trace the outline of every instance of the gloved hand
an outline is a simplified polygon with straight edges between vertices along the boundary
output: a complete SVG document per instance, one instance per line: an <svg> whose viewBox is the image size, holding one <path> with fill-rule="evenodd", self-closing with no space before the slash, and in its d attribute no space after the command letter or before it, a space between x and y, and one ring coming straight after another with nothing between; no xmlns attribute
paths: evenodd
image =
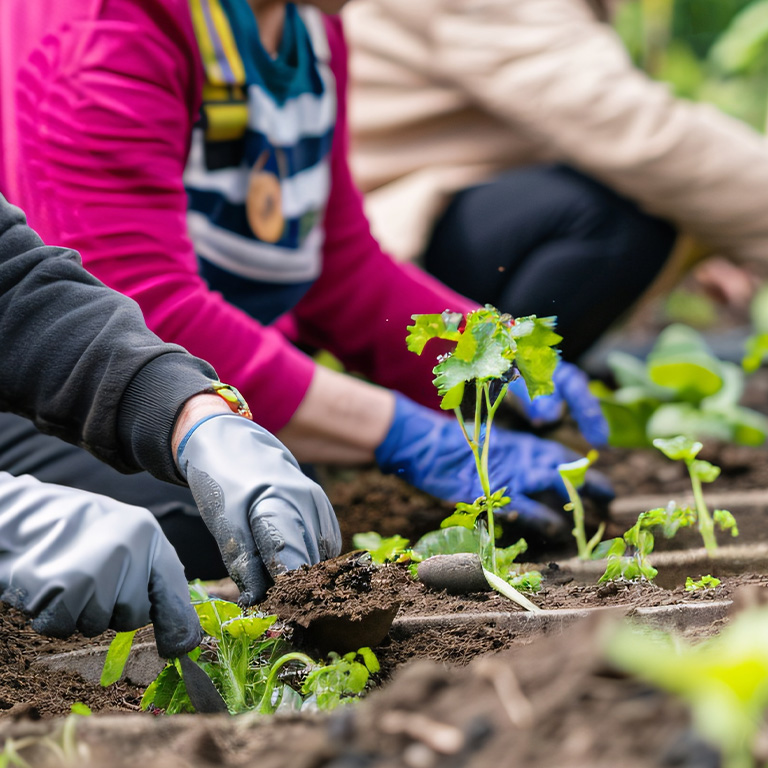
<svg viewBox="0 0 768 768"><path fill-rule="evenodd" d="M552 395L538 397L531 400L523 379L519 378L510 383L509 390L519 401L527 417L533 424L542 423L546 424L558 421L567 407L577 423L584 438L592 445L598 447L605 445L608 439L609 429L597 399L589 390L587 375L575 365L560 361L552 377L556 388Z"/></svg>
<svg viewBox="0 0 768 768"><path fill-rule="evenodd" d="M472 453L455 418L435 412L395 392L396 404L393 422L387 435L374 454L382 471L396 474L420 489L447 501L470 503L483 494ZM577 459L578 455L558 443L542 439L527 433L512 432L494 427L492 431L489 458L489 473L492 491L506 487L506 495L512 499L505 516L511 519L519 519L520 525L545 538L552 538L560 534L569 525L564 516L532 497L539 494L555 494L565 504L568 500L567 492L557 470L557 465ZM580 493L602 502L611 500L614 494L607 479L594 470L588 472L586 482Z"/></svg>
<svg viewBox="0 0 768 768"><path fill-rule="evenodd" d="M153 621L159 655L173 659L197 647L203 634L191 603L183 567L152 514L143 508L130 506L107 497L40 482L29 476L16 477L0 472L0 599L34 616L32 626L37 632L63 638L78 630L89 637L111 628L120 631L134 630Z"/></svg>
<svg viewBox="0 0 768 768"><path fill-rule="evenodd" d="M203 519L216 540L229 573L240 589L242 605L251 605L262 599L273 578L280 574L340 554L341 536L332 506L321 488L302 473L296 460L280 441L260 426L240 416L223 414L205 419L193 427L178 447L178 464L188 482Z"/></svg>

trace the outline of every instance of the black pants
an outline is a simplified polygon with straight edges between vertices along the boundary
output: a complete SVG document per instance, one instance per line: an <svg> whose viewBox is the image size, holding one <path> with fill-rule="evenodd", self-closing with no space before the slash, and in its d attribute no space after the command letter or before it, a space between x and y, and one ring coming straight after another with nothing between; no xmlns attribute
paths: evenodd
<svg viewBox="0 0 768 768"><path fill-rule="evenodd" d="M564 359L575 360L644 292L670 255L676 234L671 224L641 212L637 206L599 183L565 166L537 166L507 172L490 182L458 192L436 225L424 257L427 270L457 291L481 303L489 303L515 316L534 314L541 316L558 315L557 331L564 337L560 346Z"/></svg>
<svg viewBox="0 0 768 768"><path fill-rule="evenodd" d="M189 488L160 481L147 473L126 475L114 470L85 451L55 438L41 434L29 420L7 413L0 413L0 470L16 476L28 473L41 481L80 489L109 496L125 503L147 508L155 515L166 536L174 546L185 569L187 578L216 579L225 577L227 573L215 541L203 522Z"/></svg>

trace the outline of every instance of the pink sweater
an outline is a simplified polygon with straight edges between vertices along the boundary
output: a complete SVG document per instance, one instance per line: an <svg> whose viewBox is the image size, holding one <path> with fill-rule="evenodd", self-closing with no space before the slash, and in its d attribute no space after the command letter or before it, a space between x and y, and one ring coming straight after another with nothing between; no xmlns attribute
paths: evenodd
<svg viewBox="0 0 768 768"><path fill-rule="evenodd" d="M4 70L1 96L5 167L0 166L0 188L28 212L30 224L48 241L78 249L88 269L107 284L138 301L150 328L165 340L175 342L212 363L221 379L238 386L250 403L256 420L274 432L285 426L304 396L314 372L314 361L294 347L282 331L290 332L299 341L331 351L350 369L436 408L438 400L431 382L434 359L408 353L404 340L411 313L469 310L473 305L422 273L392 261L373 239L347 165L346 86L346 51L339 19L327 18L326 27L339 94L338 117L332 153L332 185L325 221L324 265L321 276L292 312L266 328L210 291L197 273L196 257L186 229L186 195L182 182L191 131L200 103L203 73L186 0L2 0L0 14L0 65ZM8 75L11 62L18 66L18 81Z"/></svg>

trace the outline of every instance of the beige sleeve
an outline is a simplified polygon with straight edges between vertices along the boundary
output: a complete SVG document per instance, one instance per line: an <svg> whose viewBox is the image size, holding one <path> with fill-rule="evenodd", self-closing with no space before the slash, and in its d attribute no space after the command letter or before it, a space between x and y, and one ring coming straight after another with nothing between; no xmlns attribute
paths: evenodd
<svg viewBox="0 0 768 768"><path fill-rule="evenodd" d="M550 147L553 153L641 203L647 210L666 217L719 250L736 257L768 259L768 144L760 134L712 107L675 98L666 86L651 80L633 66L621 42L610 27L597 21L584 0L446 0L443 11L432 19L430 34L436 66L476 103L527 136Z"/></svg>

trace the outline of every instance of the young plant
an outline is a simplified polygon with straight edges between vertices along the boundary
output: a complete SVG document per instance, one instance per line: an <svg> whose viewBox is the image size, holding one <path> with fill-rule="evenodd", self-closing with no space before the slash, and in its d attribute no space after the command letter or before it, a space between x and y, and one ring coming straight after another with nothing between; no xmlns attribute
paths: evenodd
<svg viewBox="0 0 768 768"><path fill-rule="evenodd" d="M679 434L685 434L697 439L710 438L747 445L763 445L768 434L768 421L762 414L739 405L744 389L744 373L738 365L720 360L712 353L701 335L687 326L676 324L663 330L645 362L620 351L611 354L608 362L620 387L615 392L598 382L592 384L593 391L599 398L610 429L610 444L622 447L648 447L655 438L669 438Z"/></svg>
<svg viewBox="0 0 768 768"><path fill-rule="evenodd" d="M607 654L610 661L621 669L681 697L691 708L694 726L702 738L722 750L723 768L753 768L757 764L751 753L755 739L764 722L768 707L768 612L764 607L740 613L720 634L692 645L673 635L625 624L609 638Z"/></svg>
<svg viewBox="0 0 768 768"><path fill-rule="evenodd" d="M483 516L489 533L487 545L481 553L485 575L491 586L530 610L536 610L535 606L513 589L499 572L495 542L494 512L510 503L510 498L504 495L506 489L492 489L488 466L489 453L493 419L506 393L510 381L522 374L531 397L553 393L552 375L558 360L557 352L551 347L562 339L553 330L554 318L539 318L532 316L515 319L488 305L467 315L465 325L461 327L463 315L448 311L438 314L412 316L414 324L408 327L407 345L409 350L421 355L428 341L437 338L455 342L454 350L440 357L434 370L434 383L442 397L441 407L446 410L453 410L473 455L483 494L471 503L458 503L453 515L443 522L443 527L458 525L473 529ZM475 395L473 422L467 424L461 410L467 383L473 384Z"/></svg>
<svg viewBox="0 0 768 768"><path fill-rule="evenodd" d="M692 577L686 577L685 590L688 592L693 592L713 589L719 586L721 582L721 580L710 575L706 575L695 581Z"/></svg>
<svg viewBox="0 0 768 768"><path fill-rule="evenodd" d="M625 580L630 581L640 580L653 581L659 571L650 564L649 557L655 546L654 529L660 529L667 538L673 537L679 528L688 526L695 522L695 516L691 508L681 508L671 501L666 508L658 508L641 513L636 522L621 538L615 538L609 542L605 555L607 559L607 568L599 581Z"/></svg>
<svg viewBox="0 0 768 768"><path fill-rule="evenodd" d="M206 597L193 603L205 635L201 646L188 655L208 673L232 714L253 710L267 715L279 708L295 711L306 705L322 709L332 708L360 694L367 685L370 674L379 670L375 654L367 647L341 657L332 653L329 664L322 664L306 654L290 650L280 633L273 628L278 617L244 614L235 603ZM195 711L187 694L180 663L177 659L170 661L146 690L141 701L142 709L161 710L168 714ZM110 647L102 675L102 686L119 679L130 651L134 633L118 633ZM193 586L193 596L201 598L200 586Z"/></svg>
<svg viewBox="0 0 768 768"><path fill-rule="evenodd" d="M587 470L596 460L598 455L596 451L590 451L586 457L564 464L559 465L557 469L565 485L570 501L563 509L573 512L574 527L572 531L577 543L578 558L586 560L591 559L594 549L601 541L605 528L605 522L601 522L596 533L588 541L586 537L584 506L577 489L583 486Z"/></svg>
<svg viewBox="0 0 768 768"><path fill-rule="evenodd" d="M408 562L411 558L411 552L408 548L409 540L401 536L382 537L379 533L372 531L354 534L352 542L355 549L367 551L370 555L373 563L380 565L387 563L397 563Z"/></svg>
<svg viewBox="0 0 768 768"><path fill-rule="evenodd" d="M738 536L738 528L732 514L726 510L719 509L710 514L703 497L702 482L712 482L720 475L720 468L706 461L695 458L704 446L700 443L684 436L678 436L670 439L655 439L652 444L672 460L683 461L687 467L691 482L695 503L695 512L699 530L706 549L710 553L717 549L717 542L715 536L715 524L723 531L730 531L732 537Z"/></svg>

